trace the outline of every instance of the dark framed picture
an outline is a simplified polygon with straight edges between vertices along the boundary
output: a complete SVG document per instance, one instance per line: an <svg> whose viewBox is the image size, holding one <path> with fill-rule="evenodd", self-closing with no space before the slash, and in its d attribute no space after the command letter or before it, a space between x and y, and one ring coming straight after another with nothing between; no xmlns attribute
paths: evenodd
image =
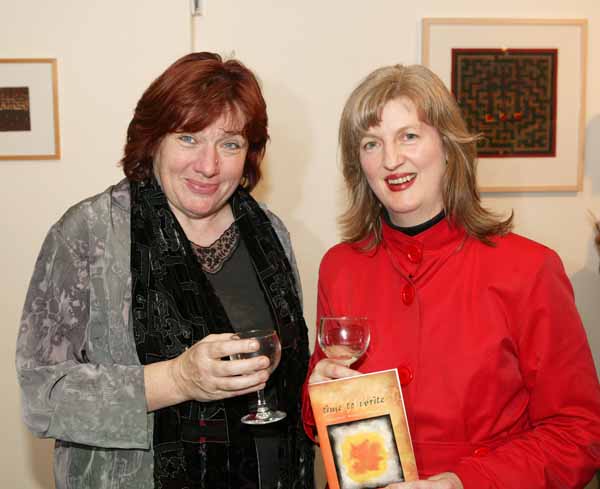
<svg viewBox="0 0 600 489"><path fill-rule="evenodd" d="M584 159L587 45L587 19L526 19L424 18L423 26L422 62L440 76L455 96L471 132L482 136L478 146L478 180L482 192L576 192L582 189Z"/></svg>
<svg viewBox="0 0 600 489"><path fill-rule="evenodd" d="M60 159L60 139L58 105L57 64L56 59L0 59L0 160L27 160Z"/></svg>

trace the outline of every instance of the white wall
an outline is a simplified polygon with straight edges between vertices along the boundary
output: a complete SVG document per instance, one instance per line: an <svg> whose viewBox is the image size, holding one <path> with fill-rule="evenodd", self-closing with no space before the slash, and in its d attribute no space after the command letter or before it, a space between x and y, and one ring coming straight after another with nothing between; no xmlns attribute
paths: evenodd
<svg viewBox="0 0 600 489"><path fill-rule="evenodd" d="M58 161L0 161L0 290L0 383L4 397L0 404L3 442L0 446L0 487L26 489L49 489L53 487L51 472L51 442L33 439L26 431L20 420L20 400L15 378L14 359L15 339L26 288L42 240L50 225L73 203L102 190L120 178L122 173L116 164L121 155L126 129L136 102L147 85L173 60L190 50L189 0L147 0L143 1L119 0L86 1L78 0L29 1L15 0L0 0L0 58L54 57L58 59L59 99L63 157Z"/></svg>
<svg viewBox="0 0 600 489"><path fill-rule="evenodd" d="M597 0L546 0L505 0L501 2L423 0L419 2L334 0L206 0L206 16L196 21L197 47L235 55L256 71L262 80L269 109L272 142L265 163L266 177L255 193L285 220L292 234L302 274L307 322L314 330L317 265L324 251L337 241L335 219L344 203L336 149L337 124L343 101L361 77L382 64L419 62L421 17L587 17L590 25L587 114L587 137L584 191L579 194L510 194L486 196L485 203L500 211L515 209L517 231L558 250L571 277L598 366L600 361L600 275L586 208L600 214L600 94L594 84L600 76L600 60L594 46L600 45L600 5ZM0 316L3 326L0 336L0 380L7 399L0 403L4 441L0 447L0 481L4 486L28 489L50 489L50 442L34 440L22 427L14 367L14 343L24 296L37 251L49 226L71 204L106 187L122 175L115 164L121 154L126 126L141 92L170 62L190 50L189 0L162 1L104 0L96 3L77 0L32 1L0 0L0 57L58 57L63 158L58 161L0 162L1 206L0 230Z"/></svg>

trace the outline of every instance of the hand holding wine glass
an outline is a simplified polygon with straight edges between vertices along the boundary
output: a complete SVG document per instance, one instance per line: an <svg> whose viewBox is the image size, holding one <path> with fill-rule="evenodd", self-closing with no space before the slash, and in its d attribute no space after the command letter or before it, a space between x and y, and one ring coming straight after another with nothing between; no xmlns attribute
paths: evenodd
<svg viewBox="0 0 600 489"><path fill-rule="evenodd" d="M370 331L369 320L364 317L355 317L345 316L343 317L324 317L319 320L318 335L319 346L327 357L317 363L314 368L309 381L311 383L357 375L358 371L348 368L366 352L370 341Z"/></svg>
<svg viewBox="0 0 600 489"><path fill-rule="evenodd" d="M281 355L281 345L276 331L272 330L250 330L240 332L234 335L241 339L250 338L255 339L259 344L259 349L254 352L235 355L235 359L239 359L250 358L260 356L265 356L269 358L270 362L268 369L270 375L276 369L280 361ZM245 424L261 425L275 422L285 418L287 413L277 410L271 410L266 401L264 395L264 389L260 389L257 393L258 399L256 412L245 415L241 420Z"/></svg>
<svg viewBox="0 0 600 489"><path fill-rule="evenodd" d="M319 344L324 353L328 358L333 359L346 366L349 366L355 362L364 354L368 347L370 340L370 333L369 322L366 317L355 317L346 316L342 317L322 317L320 321L318 334Z"/></svg>

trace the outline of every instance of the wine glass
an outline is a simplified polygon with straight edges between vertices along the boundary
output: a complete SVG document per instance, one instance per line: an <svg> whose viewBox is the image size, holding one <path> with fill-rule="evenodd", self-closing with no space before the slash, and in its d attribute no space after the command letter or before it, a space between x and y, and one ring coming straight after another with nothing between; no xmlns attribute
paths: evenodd
<svg viewBox="0 0 600 489"><path fill-rule="evenodd" d="M276 331L272 330L249 330L236 333L236 336L241 339L247 339L252 338L257 340L259 344L259 349L255 352L236 354L234 359L242 359L260 356L265 356L269 358L270 362L268 369L270 375L276 369L280 361L281 355L281 345ZM242 417L241 421L246 424L257 425L267 424L276 422L286 417L286 413L278 410L271 410L266 401L264 395L264 388L257 392L258 399L256 412L250 413Z"/></svg>
<svg viewBox="0 0 600 489"><path fill-rule="evenodd" d="M369 346L370 338L370 330L368 317L356 317L344 316L342 317L322 317L319 324L318 337L320 347L327 357L338 361L346 366L349 366L358 360L365 352Z"/></svg>

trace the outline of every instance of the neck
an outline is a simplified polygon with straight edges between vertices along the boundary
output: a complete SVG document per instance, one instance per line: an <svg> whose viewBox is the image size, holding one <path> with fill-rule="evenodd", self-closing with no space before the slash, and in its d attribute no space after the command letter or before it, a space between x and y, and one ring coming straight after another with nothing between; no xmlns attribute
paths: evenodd
<svg viewBox="0 0 600 489"><path fill-rule="evenodd" d="M412 226L399 226L393 223L390 218L388 212L384 208L383 216L387 224L394 229L399 231L409 236L415 236L420 233L432 227L439 222L445 217L445 210L440 211L437 215L430 219L422 223Z"/></svg>
<svg viewBox="0 0 600 489"><path fill-rule="evenodd" d="M234 221L233 213L228 202L219 210L211 215L199 218L187 215L183 213L169 204L184 232L188 240L193 242L198 245L206 247L214 243L231 225Z"/></svg>

